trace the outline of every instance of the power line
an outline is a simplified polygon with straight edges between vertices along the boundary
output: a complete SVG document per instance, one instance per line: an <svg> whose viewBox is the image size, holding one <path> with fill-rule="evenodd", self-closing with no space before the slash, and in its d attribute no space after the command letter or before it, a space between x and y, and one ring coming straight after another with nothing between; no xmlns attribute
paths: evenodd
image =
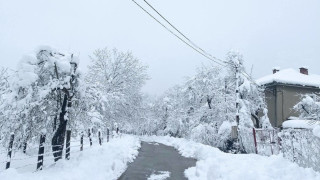
<svg viewBox="0 0 320 180"><path fill-rule="evenodd" d="M149 3L145 0L143 1L152 9L165 21L174 29L183 37L188 41L189 42L187 42L175 33L162 23L144 8L138 3L134 0L131 0L139 7L152 18L162 26L168 31L176 37L181 41L194 50L203 56L212 61L224 67L226 67L225 63L226 64L228 64L233 65L233 64L219 59L213 56L209 53L204 50L199 46L191 40L177 28L169 21L158 11ZM259 86L246 72L241 70L240 74L241 73L248 78L249 81L258 86Z"/></svg>
<svg viewBox="0 0 320 180"><path fill-rule="evenodd" d="M203 56L212 61L213 61L218 64L224 67L225 67L225 65L219 62L218 63L218 59L214 58L211 57L202 52L193 46L191 45L179 36L176 34L166 26L162 23L150 13L134 0L132 0L134 3L146 13L157 22L168 31L181 41L194 50ZM224 62L223 60L222 62Z"/></svg>
<svg viewBox="0 0 320 180"><path fill-rule="evenodd" d="M255 82L251 77L251 76L246 73L245 71L241 71L242 74L247 77L249 81L250 81L257 86L261 86Z"/></svg>
<svg viewBox="0 0 320 180"><path fill-rule="evenodd" d="M224 63L226 63L226 62L217 58L213 56L209 53L204 50L199 46L191 40L184 34L179 30L171 23L158 11L149 3L145 0L143 1L151 8L164 20L173 28L182 36L188 41L195 47L197 48L204 53L214 59L218 61L220 61Z"/></svg>

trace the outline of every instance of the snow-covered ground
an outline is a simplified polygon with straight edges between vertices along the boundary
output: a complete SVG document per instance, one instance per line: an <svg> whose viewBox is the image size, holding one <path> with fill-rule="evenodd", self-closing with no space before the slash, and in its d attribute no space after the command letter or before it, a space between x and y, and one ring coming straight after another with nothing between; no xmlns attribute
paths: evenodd
<svg viewBox="0 0 320 180"><path fill-rule="evenodd" d="M183 156L198 159L196 167L191 167L185 171L185 175L191 180L258 180L299 180L301 179L316 180L320 179L320 173L313 171L315 170L303 168L285 159L280 155L267 157L254 154L231 154L223 153L218 149L210 146L197 143L183 139L168 137L151 136L141 138L145 141L162 143L166 145L175 147Z"/></svg>
<svg viewBox="0 0 320 180"><path fill-rule="evenodd" d="M219 149L184 139L168 137L153 136L149 137L142 137L142 141L161 143L176 148L183 156L198 159L196 166L185 170L186 177L191 180L240 180L244 179L249 180L296 180L304 179L313 180L320 179L320 173L313 171L315 170L300 167L296 164L285 159L280 155L267 157L253 154L229 154L221 152ZM0 180L16 180L20 179L29 180L54 180L58 179L65 180L72 180L93 179L98 180L102 179L115 180L125 171L128 163L133 161L138 154L138 150L140 147L140 142L139 138L126 135L119 138L111 139L110 143L104 143L102 147L97 145L86 149L82 152L72 154L70 161L63 160L53 165L45 167L43 171L34 172L34 166L33 170L27 169L22 170L13 168L0 172ZM169 172L156 172L147 179L165 179L171 176Z"/></svg>
<svg viewBox="0 0 320 180"><path fill-rule="evenodd" d="M11 168L5 171L1 170L0 175L0 180L21 180L19 179L28 180L75 180L86 180L90 179L99 180L114 180L118 178L126 169L128 162L132 162L138 154L138 150L140 147L140 142L138 138L130 136L123 136L120 138L111 139L109 143L105 142L102 146L96 145L86 149L82 152L71 154L71 158L69 161L63 160L51 166L45 168L41 171L35 172L34 173L35 167L33 167L33 171L27 170L22 171L18 169Z"/></svg>

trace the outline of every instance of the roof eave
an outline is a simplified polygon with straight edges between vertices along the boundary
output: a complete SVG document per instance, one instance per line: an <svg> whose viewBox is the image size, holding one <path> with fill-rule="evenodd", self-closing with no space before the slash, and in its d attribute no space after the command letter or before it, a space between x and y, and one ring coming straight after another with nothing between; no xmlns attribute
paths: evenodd
<svg viewBox="0 0 320 180"><path fill-rule="evenodd" d="M283 83L275 81L273 81L273 82L260 85L261 86L267 87L276 86L283 86L294 87L303 88L316 89L320 90L320 87L319 86L315 86L301 85L297 84Z"/></svg>

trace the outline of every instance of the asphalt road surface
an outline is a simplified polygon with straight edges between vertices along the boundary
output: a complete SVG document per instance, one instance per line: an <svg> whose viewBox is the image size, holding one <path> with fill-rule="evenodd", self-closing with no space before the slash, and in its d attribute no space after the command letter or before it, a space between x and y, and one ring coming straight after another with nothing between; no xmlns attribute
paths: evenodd
<svg viewBox="0 0 320 180"><path fill-rule="evenodd" d="M162 174L161 172L170 173L170 177L165 180L186 180L184 173L185 169L190 167L195 166L197 160L183 157L172 147L166 146L162 144L142 142L141 149L140 147L139 153L134 162L129 164L127 169L118 180L147 180L153 173L154 177L158 174Z"/></svg>

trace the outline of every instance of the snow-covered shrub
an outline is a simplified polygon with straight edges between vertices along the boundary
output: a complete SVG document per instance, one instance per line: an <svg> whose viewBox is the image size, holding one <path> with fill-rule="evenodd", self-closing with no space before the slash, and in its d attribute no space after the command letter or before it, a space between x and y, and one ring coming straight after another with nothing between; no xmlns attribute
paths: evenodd
<svg viewBox="0 0 320 180"><path fill-rule="evenodd" d="M228 121L224 121L219 128L218 133L219 140L218 144L217 148L218 147L223 150L226 150L230 148L229 146L228 148L231 138L232 123L231 123Z"/></svg>
<svg viewBox="0 0 320 180"><path fill-rule="evenodd" d="M320 120L320 98L318 95L314 94L306 94L308 95L303 95L302 99L299 103L294 106L294 110L298 111L300 114L300 118L305 119L316 120Z"/></svg>
<svg viewBox="0 0 320 180"><path fill-rule="evenodd" d="M214 124L200 124L191 130L191 139L197 142L210 145L217 147L219 137L218 134L218 127Z"/></svg>

